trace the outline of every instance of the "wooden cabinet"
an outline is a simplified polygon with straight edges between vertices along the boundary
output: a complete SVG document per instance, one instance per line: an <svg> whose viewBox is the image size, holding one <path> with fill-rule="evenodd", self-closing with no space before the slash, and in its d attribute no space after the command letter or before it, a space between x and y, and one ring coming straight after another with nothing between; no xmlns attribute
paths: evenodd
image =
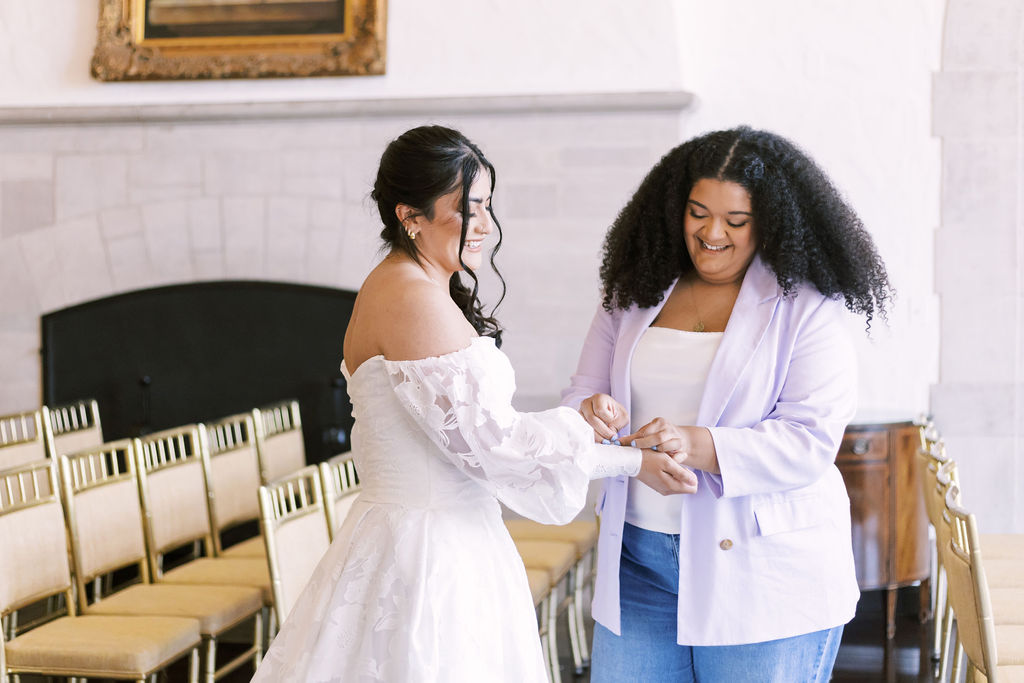
<svg viewBox="0 0 1024 683"><path fill-rule="evenodd" d="M857 577L861 590L886 589L887 637L892 638L895 632L895 607L898 588L918 582L927 582L929 575L928 523L917 470L919 463L916 452L919 441L918 428L910 421L857 421L847 428L836 463L845 481L851 502L852 535ZM927 616L928 586L922 585L922 618Z"/></svg>

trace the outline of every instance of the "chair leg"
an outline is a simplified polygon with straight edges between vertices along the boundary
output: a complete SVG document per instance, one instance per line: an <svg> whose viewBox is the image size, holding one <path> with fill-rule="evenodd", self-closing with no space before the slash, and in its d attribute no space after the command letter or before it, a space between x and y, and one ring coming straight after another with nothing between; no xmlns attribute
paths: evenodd
<svg viewBox="0 0 1024 683"><path fill-rule="evenodd" d="M945 612L946 598L946 579L944 570L940 567L936 573L936 580L933 585L934 598L932 611L933 625L933 633L932 656L932 660L940 660L943 647L943 616Z"/></svg>
<svg viewBox="0 0 1024 683"><path fill-rule="evenodd" d="M215 637L209 637L206 641L204 670L203 675L204 683L214 683L216 679L216 655L217 645Z"/></svg>
<svg viewBox="0 0 1024 683"><path fill-rule="evenodd" d="M558 595L558 587L554 586L549 597L550 605L547 614L548 620L547 635L549 655L551 660L551 683L561 683L560 669L557 642L557 616L558 606L560 601Z"/></svg>
<svg viewBox="0 0 1024 683"><path fill-rule="evenodd" d="M253 660L253 667L254 671L259 667L263 654L264 631L263 624L263 609L254 616L254 642L256 649Z"/></svg>
<svg viewBox="0 0 1024 683"><path fill-rule="evenodd" d="M199 683L200 657L199 649L198 647L191 650L189 661L189 683Z"/></svg>
<svg viewBox="0 0 1024 683"><path fill-rule="evenodd" d="M942 627L942 644L940 652L940 660L939 681L948 681L947 676L949 673L950 658L952 655L952 647L953 613L951 605L946 601Z"/></svg>
<svg viewBox="0 0 1024 683"><path fill-rule="evenodd" d="M958 683L961 681L964 658L964 651L959 638L956 638L955 653L953 659L953 664L952 675L950 679L951 683Z"/></svg>
<svg viewBox="0 0 1024 683"><path fill-rule="evenodd" d="M568 628L575 671L577 675L582 674L584 669L583 656L581 645L585 638L585 628L582 618L582 610L580 606L582 590L580 586L581 582L578 564L570 570L568 589L571 593L572 597L568 607Z"/></svg>

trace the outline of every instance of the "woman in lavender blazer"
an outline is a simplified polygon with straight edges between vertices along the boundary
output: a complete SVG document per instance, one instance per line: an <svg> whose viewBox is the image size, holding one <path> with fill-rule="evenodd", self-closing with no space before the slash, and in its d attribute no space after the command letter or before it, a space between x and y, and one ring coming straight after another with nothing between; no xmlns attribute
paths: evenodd
<svg viewBox="0 0 1024 683"><path fill-rule="evenodd" d="M785 138L761 131L740 128L700 136L673 149L653 168L607 234L602 267L603 303L595 316L564 403L577 408L594 428L596 438L665 452L699 473L697 493L664 497L629 477L606 478L598 506L601 524L593 615L596 623L591 681L828 681L844 625L852 618L859 595L851 551L849 499L834 461L842 435L856 408L855 353L846 332L846 310L866 316L868 327L876 313L884 316L891 294L884 266L860 221L815 163Z"/></svg>

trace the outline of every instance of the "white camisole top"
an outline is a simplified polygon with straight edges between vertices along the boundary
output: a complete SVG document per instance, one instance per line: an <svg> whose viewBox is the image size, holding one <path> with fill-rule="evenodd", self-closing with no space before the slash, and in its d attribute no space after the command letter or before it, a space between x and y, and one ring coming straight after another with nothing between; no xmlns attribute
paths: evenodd
<svg viewBox="0 0 1024 683"><path fill-rule="evenodd" d="M649 327L642 336L633 353L630 375L631 389L630 428L635 432L658 416L678 425L695 425L709 370L722 338L723 332L694 332L661 327ZM625 521L635 526L662 533L680 534L683 495L662 496L632 476L628 481L628 490Z"/></svg>

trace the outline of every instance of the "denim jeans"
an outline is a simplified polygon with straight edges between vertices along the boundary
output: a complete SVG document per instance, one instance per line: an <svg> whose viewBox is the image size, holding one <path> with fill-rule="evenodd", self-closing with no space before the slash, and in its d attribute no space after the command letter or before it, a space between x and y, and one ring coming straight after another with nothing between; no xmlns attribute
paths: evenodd
<svg viewBox="0 0 1024 683"><path fill-rule="evenodd" d="M624 524L620 579L621 636L617 636L600 624L596 624L593 644L591 678L592 683L656 682L743 683L825 683L829 680L838 650L843 626L792 637L758 643L727 646L683 646L676 643L679 537Z"/></svg>

